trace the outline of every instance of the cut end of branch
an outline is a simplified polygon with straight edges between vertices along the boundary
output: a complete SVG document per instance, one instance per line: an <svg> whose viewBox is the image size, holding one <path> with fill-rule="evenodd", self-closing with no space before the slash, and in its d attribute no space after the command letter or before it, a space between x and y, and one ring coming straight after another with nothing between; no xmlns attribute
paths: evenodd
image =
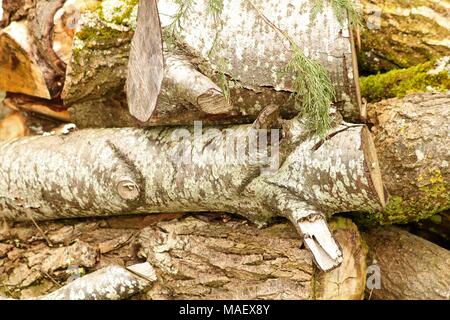
<svg viewBox="0 0 450 320"><path fill-rule="evenodd" d="M383 183L380 168L376 150L374 142L371 134L368 128L364 127L361 131L361 136L362 146L365 157L366 165L366 169L369 173L370 181L375 192L378 198L378 200L382 208L384 208L386 204L387 200L387 196L384 191Z"/></svg>
<svg viewBox="0 0 450 320"><path fill-rule="evenodd" d="M298 222L298 227L304 239L304 243L311 252L318 267L324 271L329 271L337 267L342 263L343 259L342 253L338 245L332 235L324 218L320 217L313 220L314 221L305 220Z"/></svg>

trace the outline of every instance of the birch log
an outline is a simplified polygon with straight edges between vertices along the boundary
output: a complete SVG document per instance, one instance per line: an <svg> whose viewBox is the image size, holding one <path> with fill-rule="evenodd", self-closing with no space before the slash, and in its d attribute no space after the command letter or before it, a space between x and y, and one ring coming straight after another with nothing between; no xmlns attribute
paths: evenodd
<svg viewBox="0 0 450 320"><path fill-rule="evenodd" d="M208 14L207 1L199 0L193 1L188 13L179 22L169 18L178 12L179 6L168 0L158 1L161 22L165 32L166 64L165 78L157 105L149 121L141 124L128 113L124 89L126 79L130 44L136 24L137 7L126 1L106 1L102 2L98 9L85 14L81 19L74 40L73 54L68 64L66 81L63 92L64 103L69 105L73 120L80 127L147 126L157 124L191 124L193 118L211 123L223 122L252 122L266 105L275 104L280 106L284 115L290 117L300 112L289 98L292 91L292 73L281 77L279 72L291 58L290 44L277 31L267 25L254 8L245 0L226 0L221 14ZM336 104L347 119L359 121L361 115L358 90L356 61L353 55L351 38L345 21L341 27L329 5L318 15L316 23L311 22L312 1L289 1L280 5L278 1L257 1L253 3L267 18L290 35L308 56L321 62L329 72L337 93ZM181 28L172 34L171 23L180 24ZM215 103L203 104L203 95L209 102L211 97ZM209 106L215 104L224 109L218 110ZM184 61L180 70L176 61ZM193 87L184 85L194 81ZM167 34L172 38L169 42Z"/></svg>
<svg viewBox="0 0 450 320"><path fill-rule="evenodd" d="M381 289L375 289L367 293L374 299L419 299L434 300L439 299L446 300L450 299L450 251L447 250L398 228L392 227L379 227L371 230L364 234L364 238L369 246L369 258L379 266L380 270Z"/></svg>
<svg viewBox="0 0 450 320"><path fill-rule="evenodd" d="M114 265L98 270L81 278L79 278L55 291L49 294L35 298L29 300L116 300L126 299L147 289L156 281L156 276L153 269L148 263L143 263L125 268ZM9 299L0 297L0 300Z"/></svg>
<svg viewBox="0 0 450 320"><path fill-rule="evenodd" d="M298 120L285 122L278 153L278 130L271 131L271 145L261 143L269 132L264 130L257 135L251 124L219 129L212 128L203 132L190 128L179 129L156 128L152 130L126 129L81 130L67 135L25 138L0 145L0 216L8 219L26 220L32 217L36 220L128 213L215 211L237 213L257 223L263 223L275 216L282 216L291 220L304 237L318 264L324 270L332 269L342 261L341 252L332 239L325 222L327 216L337 212L350 211L373 211L381 209L385 202L381 177L371 136L365 126L342 124L332 131L325 141L309 137ZM260 147L256 148L255 137L259 138Z"/></svg>

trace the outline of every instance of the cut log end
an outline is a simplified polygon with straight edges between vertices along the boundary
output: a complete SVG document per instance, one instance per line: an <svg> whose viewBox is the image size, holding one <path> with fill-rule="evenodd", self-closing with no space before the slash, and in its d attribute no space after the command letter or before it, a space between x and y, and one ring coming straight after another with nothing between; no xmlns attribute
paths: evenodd
<svg viewBox="0 0 450 320"><path fill-rule="evenodd" d="M387 195L384 190L380 168L376 150L373 138L368 128L364 127L361 131L361 137L362 147L365 157L366 169L370 178L369 181L373 189L376 194L380 204L383 209L386 205L387 199Z"/></svg>

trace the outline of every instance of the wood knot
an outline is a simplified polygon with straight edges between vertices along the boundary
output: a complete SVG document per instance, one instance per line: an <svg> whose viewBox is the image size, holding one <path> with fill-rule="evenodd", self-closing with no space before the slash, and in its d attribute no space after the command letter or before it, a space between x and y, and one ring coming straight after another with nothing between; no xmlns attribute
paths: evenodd
<svg viewBox="0 0 450 320"><path fill-rule="evenodd" d="M117 190L121 198L125 200L134 200L138 198L140 194L140 190L137 184L133 181L126 179L118 182L117 186Z"/></svg>

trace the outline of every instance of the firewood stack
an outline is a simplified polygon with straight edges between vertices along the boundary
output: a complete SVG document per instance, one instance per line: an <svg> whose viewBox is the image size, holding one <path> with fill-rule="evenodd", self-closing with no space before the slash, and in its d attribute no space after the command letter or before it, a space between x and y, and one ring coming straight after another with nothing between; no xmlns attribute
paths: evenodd
<svg viewBox="0 0 450 320"><path fill-rule="evenodd" d="M355 42L358 28L350 8L340 12L328 1L297 0L280 3L275 0L192 0L182 1L160 0L3 0L0 27L0 92L7 92L0 105L0 219L4 224L0 234L0 278L8 290L0 289L0 295L12 298L80 297L72 292L102 281L104 273L130 274L120 266L139 266L152 275L149 284L132 288L143 299L271 299L450 298L449 251L397 229L372 228L376 224L406 223L429 217L449 208L448 129L450 96L439 93L418 94L368 105L362 103ZM73 264L97 272L83 281L83 277L52 294L55 276L66 285L69 275L61 271ZM433 255L433 260L417 261L417 275L413 265L403 279L390 276L401 272L403 260L410 265L421 256L411 250L419 241L423 256ZM420 286L416 293L409 284L428 276L440 287ZM60 254L74 255L70 265L61 263ZM35 258L42 251L54 266ZM20 248L11 245L18 236L24 244ZM395 233L402 233L402 242L396 245ZM80 252L90 252L89 264ZM345 214L347 218L330 217L334 214ZM349 218L368 229L359 229ZM40 281L49 284L33 289ZM149 213L150 223L141 216ZM73 249L76 243L86 249ZM379 276L382 284L372 281Z"/></svg>

